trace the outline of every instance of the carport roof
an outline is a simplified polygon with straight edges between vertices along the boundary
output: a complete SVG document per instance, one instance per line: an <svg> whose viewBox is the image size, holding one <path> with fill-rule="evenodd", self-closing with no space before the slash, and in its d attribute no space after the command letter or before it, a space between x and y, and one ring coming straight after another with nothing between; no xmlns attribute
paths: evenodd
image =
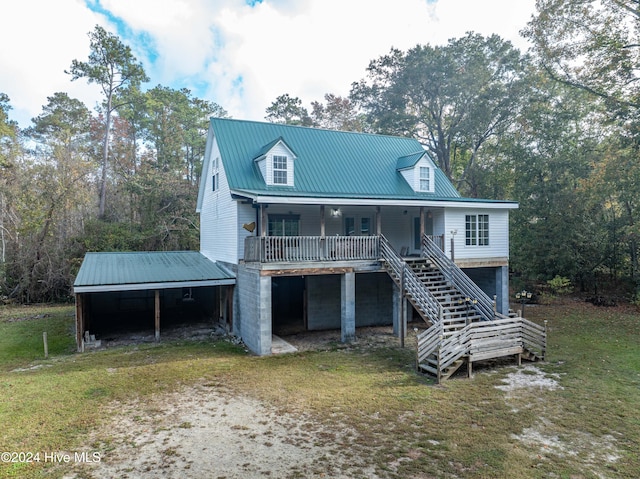
<svg viewBox="0 0 640 479"><path fill-rule="evenodd" d="M121 291L211 286L235 284L235 275L217 263L210 260L200 253L192 251L174 251L170 252L124 252L102 253L87 253L74 283L74 293Z"/></svg>

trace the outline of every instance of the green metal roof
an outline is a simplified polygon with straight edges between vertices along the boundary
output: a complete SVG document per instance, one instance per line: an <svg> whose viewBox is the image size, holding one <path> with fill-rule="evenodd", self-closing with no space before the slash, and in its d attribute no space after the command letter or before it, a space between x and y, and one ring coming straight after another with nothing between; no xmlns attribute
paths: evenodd
<svg viewBox="0 0 640 479"><path fill-rule="evenodd" d="M433 193L415 192L397 170L399 158L427 154L421 144L416 139L361 133L337 131L261 122L211 118L211 126L217 142L231 191L253 194L280 196L408 199L449 199L460 198L459 194L440 169L435 172L435 189ZM267 186L254 160L259 154L264 154L266 146L275 144L280 138L296 155L294 186Z"/></svg>
<svg viewBox="0 0 640 479"><path fill-rule="evenodd" d="M161 289L206 286L235 283L235 276L197 251L174 251L172 252L129 252L87 253L74 283L74 293L144 289Z"/></svg>
<svg viewBox="0 0 640 479"><path fill-rule="evenodd" d="M396 165L396 169L400 170L414 167L421 158L426 155L425 151L420 152L398 158Z"/></svg>

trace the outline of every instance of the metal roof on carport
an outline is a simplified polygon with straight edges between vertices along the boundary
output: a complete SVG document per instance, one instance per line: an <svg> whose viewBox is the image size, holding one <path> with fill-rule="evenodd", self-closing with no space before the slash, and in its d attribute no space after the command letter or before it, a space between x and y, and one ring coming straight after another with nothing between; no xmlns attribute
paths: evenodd
<svg viewBox="0 0 640 479"><path fill-rule="evenodd" d="M128 252L90 253L86 254L73 286L74 293L106 292L212 286L235 284L235 275L217 263L207 258L199 252L189 251L174 251L170 252Z"/></svg>

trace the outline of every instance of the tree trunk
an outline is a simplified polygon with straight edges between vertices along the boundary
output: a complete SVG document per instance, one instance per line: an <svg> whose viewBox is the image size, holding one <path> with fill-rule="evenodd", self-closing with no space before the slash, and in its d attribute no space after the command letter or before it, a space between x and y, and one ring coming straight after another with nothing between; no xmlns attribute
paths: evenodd
<svg viewBox="0 0 640 479"><path fill-rule="evenodd" d="M103 152L102 167L99 200L99 218L103 219L105 217L106 205L106 191L109 148L109 138L111 125L112 103L112 94L108 94L105 122L105 132L103 144Z"/></svg>

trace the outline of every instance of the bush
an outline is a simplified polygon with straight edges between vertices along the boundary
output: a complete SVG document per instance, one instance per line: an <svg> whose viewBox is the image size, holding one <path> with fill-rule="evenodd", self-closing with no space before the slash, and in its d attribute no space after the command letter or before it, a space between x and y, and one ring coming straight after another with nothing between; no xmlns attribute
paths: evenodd
<svg viewBox="0 0 640 479"><path fill-rule="evenodd" d="M549 290L552 295L566 295L572 292L573 288L572 284L570 279L557 275L552 279L546 282Z"/></svg>

